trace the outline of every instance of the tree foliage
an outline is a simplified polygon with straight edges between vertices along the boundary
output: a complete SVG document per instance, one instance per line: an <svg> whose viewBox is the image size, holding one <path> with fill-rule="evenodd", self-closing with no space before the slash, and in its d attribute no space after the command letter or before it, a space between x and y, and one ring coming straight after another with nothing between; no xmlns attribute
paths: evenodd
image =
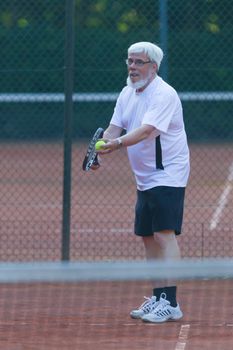
<svg viewBox="0 0 233 350"><path fill-rule="evenodd" d="M135 41L145 40L159 43L160 18L159 13L159 1L153 0L86 0L75 0L75 83L78 90L85 91L105 91L120 90L125 78L125 71L124 60L128 46ZM57 91L62 89L62 70L64 65L65 15L65 0L6 0L1 4L0 15L0 42L2 49L0 60L1 69L7 77L1 87L2 92L11 89L15 91L25 90L40 91L43 87L48 90ZM217 89L220 84L223 89L229 90L232 73L233 60L231 35L233 31L233 16L231 0L168 0L168 51L169 79L179 90L206 90ZM18 76L9 76L7 72L14 70L18 72ZM48 86L44 87L44 76ZM190 79L190 74L195 75Z"/></svg>

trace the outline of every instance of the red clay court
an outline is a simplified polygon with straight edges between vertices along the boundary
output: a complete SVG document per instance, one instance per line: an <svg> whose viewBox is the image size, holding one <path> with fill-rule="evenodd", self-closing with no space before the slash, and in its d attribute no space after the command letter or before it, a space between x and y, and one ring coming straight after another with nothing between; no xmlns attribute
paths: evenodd
<svg viewBox="0 0 233 350"><path fill-rule="evenodd" d="M149 294L151 289L150 282L101 282L57 283L1 284L0 301L2 309L0 348L6 350L77 349L88 350L94 348L107 350L118 349L159 350L232 349L233 332L232 293L233 285L231 279L218 280L182 281L179 285L179 299L185 317L180 321L158 325L146 324L129 318L129 311L140 303L144 294ZM1 261L59 261L61 257L62 181L63 151L61 144L38 144L3 144L0 151L2 161L0 183L2 196L1 205ZM84 174L81 169L81 163L86 145L73 144L71 234L71 260L137 260L144 259L144 251L140 241L132 234L135 188L134 181L129 169L125 153L121 151L116 153L113 159L105 158L99 172ZM183 233L179 238L183 257L232 257L232 145L225 145L191 145L191 162L192 168L187 195Z"/></svg>

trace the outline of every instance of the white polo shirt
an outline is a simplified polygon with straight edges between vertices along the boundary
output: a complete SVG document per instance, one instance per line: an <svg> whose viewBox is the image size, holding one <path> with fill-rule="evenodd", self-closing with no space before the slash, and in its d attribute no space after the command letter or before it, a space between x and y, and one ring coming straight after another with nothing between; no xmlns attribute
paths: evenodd
<svg viewBox="0 0 233 350"><path fill-rule="evenodd" d="M112 124L122 128L129 132L139 127L143 124L151 125L156 128L154 133L148 138L135 145L127 147L128 155L132 170L135 176L138 189L142 191L158 186L186 187L190 171L189 160L189 152L183 118L182 106L179 97L175 90L158 76L157 76L142 93L137 93L135 89L127 86L122 90L118 98L110 124ZM163 169L156 168L156 136L160 135L161 154L161 158Z"/></svg>

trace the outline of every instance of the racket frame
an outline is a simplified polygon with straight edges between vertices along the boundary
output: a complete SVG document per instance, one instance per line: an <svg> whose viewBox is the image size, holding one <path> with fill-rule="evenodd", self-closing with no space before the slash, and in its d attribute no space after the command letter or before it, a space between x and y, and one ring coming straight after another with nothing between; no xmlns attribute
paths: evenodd
<svg viewBox="0 0 233 350"><path fill-rule="evenodd" d="M103 137L104 129L100 127L99 127L94 134L88 146L86 154L83 161L82 167L83 171L89 171L92 165L98 165L98 157L97 153L95 149L95 145L97 141Z"/></svg>

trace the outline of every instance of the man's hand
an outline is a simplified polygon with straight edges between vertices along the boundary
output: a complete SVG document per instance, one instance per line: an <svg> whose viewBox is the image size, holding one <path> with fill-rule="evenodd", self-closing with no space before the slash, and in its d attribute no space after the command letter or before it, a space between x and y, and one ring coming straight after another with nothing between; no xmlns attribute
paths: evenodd
<svg viewBox="0 0 233 350"><path fill-rule="evenodd" d="M103 141L106 143L102 145L100 150L96 152L98 152L98 154L105 154L110 153L120 148L121 148L121 143L119 142L119 138L115 139L108 139L104 138Z"/></svg>

